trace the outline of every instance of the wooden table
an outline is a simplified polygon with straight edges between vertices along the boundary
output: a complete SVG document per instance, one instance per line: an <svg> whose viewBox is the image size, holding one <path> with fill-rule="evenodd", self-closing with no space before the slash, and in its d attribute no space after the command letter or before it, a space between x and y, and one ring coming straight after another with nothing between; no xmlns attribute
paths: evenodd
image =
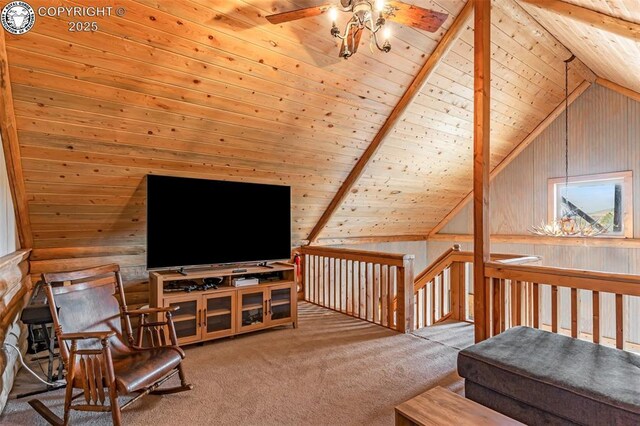
<svg viewBox="0 0 640 426"><path fill-rule="evenodd" d="M523 425L523 424L470 400L464 398L441 387L435 387L395 407L395 426L432 425L458 425L462 426L495 425Z"/></svg>

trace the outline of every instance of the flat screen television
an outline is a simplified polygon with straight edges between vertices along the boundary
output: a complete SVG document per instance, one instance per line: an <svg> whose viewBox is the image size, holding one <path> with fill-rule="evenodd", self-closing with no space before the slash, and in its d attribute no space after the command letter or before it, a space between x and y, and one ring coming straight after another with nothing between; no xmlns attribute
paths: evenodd
<svg viewBox="0 0 640 426"><path fill-rule="evenodd" d="M147 269L186 267L190 266L258 262L289 259L291 255L291 191L289 186L271 185L152 175L147 175Z"/></svg>

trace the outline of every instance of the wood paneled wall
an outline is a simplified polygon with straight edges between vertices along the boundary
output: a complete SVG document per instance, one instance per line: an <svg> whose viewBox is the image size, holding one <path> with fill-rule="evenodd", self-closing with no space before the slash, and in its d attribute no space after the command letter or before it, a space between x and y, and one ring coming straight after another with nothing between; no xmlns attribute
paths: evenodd
<svg viewBox="0 0 640 426"><path fill-rule="evenodd" d="M16 223L13 203L7 175L6 164L4 157L4 152L0 148L0 257L13 252L17 249L17 242Z"/></svg>
<svg viewBox="0 0 640 426"><path fill-rule="evenodd" d="M640 237L640 103L596 84L590 88L569 107L569 131L570 138L569 175L615 172L629 170L633 171L634 233L636 238ZM547 180L564 175L564 115L561 115L491 183L491 220L492 234L529 235L526 228L547 218ZM640 274L640 249L629 248L528 244L498 244L492 243L492 252L505 252L537 255L542 257L544 265L610 272ZM439 234L471 234L473 230L470 204L450 221ZM627 311L630 337L636 342L640 342L640 325L637 320L640 310L640 299L629 298ZM428 259L433 259L453 244L460 241L428 241ZM603 332L615 337L614 323L606 323ZM584 323L587 330L590 320L585 310ZM590 306L586 297L582 308L587 311ZM470 243L461 243L464 249L470 249Z"/></svg>

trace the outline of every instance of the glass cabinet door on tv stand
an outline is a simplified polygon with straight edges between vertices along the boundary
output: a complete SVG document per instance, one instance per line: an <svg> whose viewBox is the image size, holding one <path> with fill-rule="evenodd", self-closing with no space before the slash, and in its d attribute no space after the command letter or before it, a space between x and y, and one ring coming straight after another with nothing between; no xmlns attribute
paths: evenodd
<svg viewBox="0 0 640 426"><path fill-rule="evenodd" d="M235 317L234 312L236 308L236 291L226 291L221 293L208 294L203 296L203 338L207 339L210 338L221 337L231 335L235 332L236 325L233 321Z"/></svg>
<svg viewBox="0 0 640 426"><path fill-rule="evenodd" d="M269 325L273 325L290 323L293 318L293 307L292 300L295 300L295 292L291 285L284 284L270 287L269 292L268 305L267 303Z"/></svg>
<svg viewBox="0 0 640 426"><path fill-rule="evenodd" d="M184 344L201 340L201 330L200 326L201 320L201 299L199 295L188 294L183 296L175 296L165 301L165 307L178 307L179 309L173 313L173 320L179 344Z"/></svg>
<svg viewBox="0 0 640 426"><path fill-rule="evenodd" d="M266 289L253 287L251 288L243 289L238 292L238 331L247 331L264 327L266 319Z"/></svg>

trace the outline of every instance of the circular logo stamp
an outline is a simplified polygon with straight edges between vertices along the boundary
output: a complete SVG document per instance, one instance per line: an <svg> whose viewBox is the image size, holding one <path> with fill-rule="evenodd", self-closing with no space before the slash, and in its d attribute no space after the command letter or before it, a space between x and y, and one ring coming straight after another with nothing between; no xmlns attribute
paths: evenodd
<svg viewBox="0 0 640 426"><path fill-rule="evenodd" d="M7 32L17 35L23 34L29 31L33 26L35 22L35 13L32 7L24 1L14 1L7 4L2 10L0 17L2 25Z"/></svg>

